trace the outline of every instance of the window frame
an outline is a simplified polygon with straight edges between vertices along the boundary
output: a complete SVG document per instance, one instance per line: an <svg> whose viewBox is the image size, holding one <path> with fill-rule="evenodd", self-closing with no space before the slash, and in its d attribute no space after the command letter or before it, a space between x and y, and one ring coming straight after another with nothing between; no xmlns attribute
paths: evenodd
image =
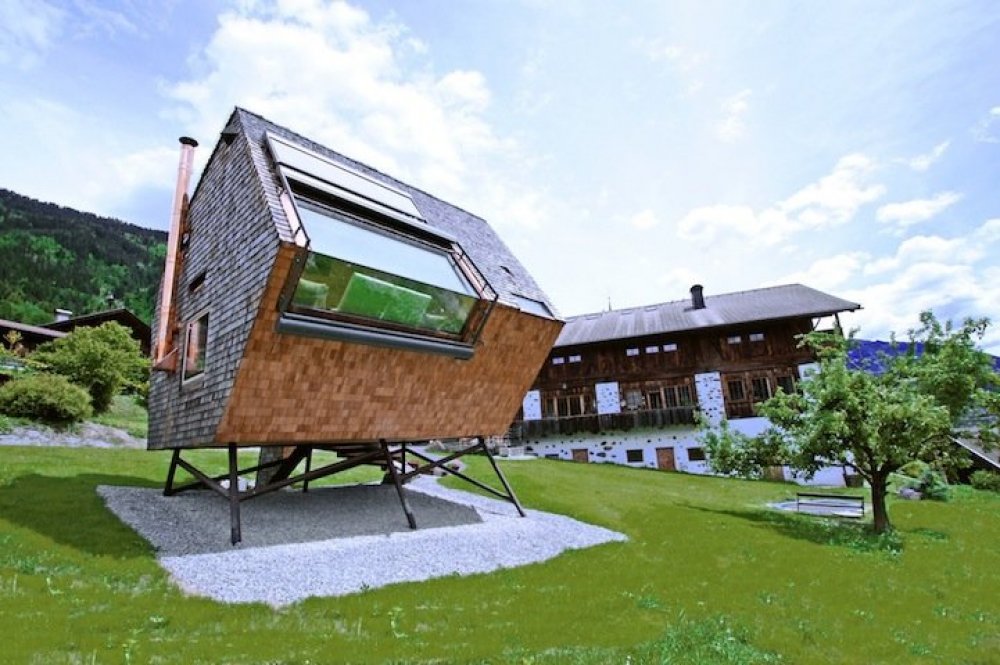
<svg viewBox="0 0 1000 665"><path fill-rule="evenodd" d="M183 356L181 360L181 379L182 385L203 378L207 372L208 332L210 321L210 310L204 309L188 320L184 327L184 335ZM192 328L197 324L204 333L198 337L204 337L203 345L200 345L201 366L193 374L189 369L189 358L191 347Z"/></svg>
<svg viewBox="0 0 1000 665"><path fill-rule="evenodd" d="M498 293L475 266L457 241L422 222L398 219L403 215L386 215L376 207L366 208L299 179L299 173L290 175L282 168L277 168L284 188L280 195L286 215L295 217L294 223L298 249L294 263L286 278L278 305L281 314L276 329L282 333L440 354L465 360L474 356L474 348L499 298ZM315 207L328 210L342 222L355 224L365 230L415 245L421 248L439 252L446 257L460 279L469 288L466 294L444 288L444 290L473 298L474 302L460 334L454 334L342 313L293 305L293 299L311 251L308 230L304 225L298 207L298 198ZM405 280L420 281L403 275L392 274ZM331 259L351 263L336 256Z"/></svg>

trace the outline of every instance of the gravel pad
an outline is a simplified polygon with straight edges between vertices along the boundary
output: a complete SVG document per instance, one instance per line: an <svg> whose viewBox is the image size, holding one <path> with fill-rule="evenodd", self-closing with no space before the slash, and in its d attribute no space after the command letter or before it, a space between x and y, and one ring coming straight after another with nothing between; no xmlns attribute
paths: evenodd
<svg viewBox="0 0 1000 665"><path fill-rule="evenodd" d="M262 602L281 607L312 596L338 596L401 582L420 581L448 575L483 573L547 560L567 550L626 540L624 535L551 513L528 511L528 518L519 518L512 504L442 487L432 477L420 477L407 485L407 492L419 529L409 530L393 487L368 485L310 490L308 494L278 491L272 506L265 495L242 504L244 543L229 547L228 504L217 495L199 491L165 498L155 490L104 486L97 488L110 509L158 548L159 561L184 591L224 602Z"/></svg>

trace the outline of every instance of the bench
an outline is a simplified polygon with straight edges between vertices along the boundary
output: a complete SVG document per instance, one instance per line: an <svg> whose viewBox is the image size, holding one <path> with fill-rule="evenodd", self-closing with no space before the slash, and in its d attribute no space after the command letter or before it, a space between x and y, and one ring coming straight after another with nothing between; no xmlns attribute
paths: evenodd
<svg viewBox="0 0 1000 665"><path fill-rule="evenodd" d="M842 495L802 492L796 494L796 511L817 515L844 517L855 519L863 518L865 513L865 500L863 496Z"/></svg>

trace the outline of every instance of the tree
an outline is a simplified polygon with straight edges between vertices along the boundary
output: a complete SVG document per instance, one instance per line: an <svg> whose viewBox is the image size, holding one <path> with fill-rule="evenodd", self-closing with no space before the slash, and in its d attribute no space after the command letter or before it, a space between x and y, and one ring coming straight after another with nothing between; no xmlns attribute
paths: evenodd
<svg viewBox="0 0 1000 665"><path fill-rule="evenodd" d="M978 407L1000 415L994 390L1000 383L988 356L975 348L989 325L986 320L968 320L959 328L940 324L931 313L923 313L920 327L911 331L909 352L882 359L887 368L881 375L848 366L847 356L850 340L837 333L809 333L800 340L817 354L820 370L799 384L800 390L792 394L780 393L758 407L758 414L768 417L773 425L759 437L750 438L723 427L704 436L712 467L718 472L758 477L765 466L784 463L811 476L823 466L842 465L855 469L871 486L874 530L880 534L892 529L885 503L889 476L909 461L920 460L945 468L963 463L964 453L951 439L965 416ZM978 430L981 442L995 441L994 419L986 418Z"/></svg>
<svg viewBox="0 0 1000 665"><path fill-rule="evenodd" d="M134 385L142 381L149 362L142 355L139 344L122 325L114 322L108 322L98 327L87 327L77 328L64 337L41 345L33 355L33 359L43 366L87 390L91 397L94 412L100 414L108 409L114 396L128 385Z"/></svg>

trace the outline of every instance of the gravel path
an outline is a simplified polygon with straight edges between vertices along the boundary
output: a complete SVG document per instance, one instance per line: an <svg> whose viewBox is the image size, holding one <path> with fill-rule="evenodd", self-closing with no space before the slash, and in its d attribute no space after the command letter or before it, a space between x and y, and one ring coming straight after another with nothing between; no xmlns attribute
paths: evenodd
<svg viewBox="0 0 1000 665"><path fill-rule="evenodd" d="M71 430L61 431L43 427L17 427L7 434L0 434L0 446L11 445L78 447L123 448L146 449L146 439L134 437L120 429L91 422L84 422Z"/></svg>
<svg viewBox="0 0 1000 665"><path fill-rule="evenodd" d="M408 530L393 487L370 485L312 490L307 494L279 491L269 506L262 497L244 503L243 543L236 547L228 547L228 505L217 495L201 492L165 498L148 489L101 486L98 490L111 510L159 549L159 561L184 591L224 602L262 602L281 607L312 596L339 596L396 583L418 581L455 574L467 575L544 561L570 549L578 549L626 539L625 535L559 515L531 510L526 518L518 517L512 504L440 486L434 477L418 477L406 487L420 529ZM295 510L296 520L287 520L288 510Z"/></svg>

